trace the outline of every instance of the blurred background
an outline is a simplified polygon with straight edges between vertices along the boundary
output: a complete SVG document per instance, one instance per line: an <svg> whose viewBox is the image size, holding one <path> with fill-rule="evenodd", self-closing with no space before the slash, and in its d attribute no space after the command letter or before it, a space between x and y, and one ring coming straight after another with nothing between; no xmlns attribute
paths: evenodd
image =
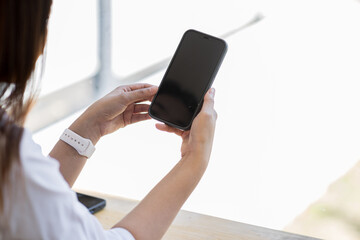
<svg viewBox="0 0 360 240"><path fill-rule="evenodd" d="M39 100L26 124L33 131L35 140L40 144L46 156L64 129L70 125L88 105L118 85L136 82L146 82L158 85L183 33L191 28L216 36L224 37L229 46L227 55L213 85L216 89L216 109L219 115L210 165L202 180L183 208L192 211L246 223L328 239L360 239L360 168L357 164L360 158L360 2L355 0L193 0L171 1L161 0L145 1L99 0L54 0L49 28L49 34ZM128 127L103 138L97 145L97 150L88 162L76 183L75 188L102 192L140 200L180 159L180 140L177 136L156 131L154 119Z"/></svg>

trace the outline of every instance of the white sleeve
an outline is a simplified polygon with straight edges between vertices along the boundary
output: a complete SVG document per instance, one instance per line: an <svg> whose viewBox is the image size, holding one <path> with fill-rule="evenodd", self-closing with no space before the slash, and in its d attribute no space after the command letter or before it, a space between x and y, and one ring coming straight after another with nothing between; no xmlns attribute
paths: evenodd
<svg viewBox="0 0 360 240"><path fill-rule="evenodd" d="M109 230L104 230L98 220L88 210L88 209L77 200L76 193L72 191L63 177L59 170L59 164L57 160L42 155L40 147L33 141L29 132L25 131L22 139L20 155L25 181L24 180L26 192L24 198L30 205L31 211L26 215L21 218L31 218L26 221L33 227L24 229L32 229L32 233L26 236L32 235L37 239L105 239L134 240L134 238L128 230L120 228L116 228Z"/></svg>

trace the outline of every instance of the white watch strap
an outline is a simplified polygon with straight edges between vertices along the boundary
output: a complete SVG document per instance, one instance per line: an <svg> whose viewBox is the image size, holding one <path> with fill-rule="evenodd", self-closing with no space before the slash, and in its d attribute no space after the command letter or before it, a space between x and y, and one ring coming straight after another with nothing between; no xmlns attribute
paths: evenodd
<svg viewBox="0 0 360 240"><path fill-rule="evenodd" d="M89 159L94 152L95 148L93 144L90 139L87 139L80 136L74 132L69 129L65 129L63 133L60 137L60 141L61 140L65 142L74 148L80 155L85 156Z"/></svg>

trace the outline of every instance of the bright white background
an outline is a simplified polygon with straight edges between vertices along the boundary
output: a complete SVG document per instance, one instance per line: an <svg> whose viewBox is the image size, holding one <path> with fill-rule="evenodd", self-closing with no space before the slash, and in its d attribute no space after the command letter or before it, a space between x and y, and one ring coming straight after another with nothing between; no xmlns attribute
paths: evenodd
<svg viewBox="0 0 360 240"><path fill-rule="evenodd" d="M216 109L219 115L212 157L209 167L201 182L184 206L188 210L267 227L281 229L326 191L328 185L347 171L360 159L360 45L360 2L353 0L342 0L202 1L117 1L113 0L113 70L116 76L125 76L164 58L172 55L183 32L188 28L193 28L215 35L219 35L241 25L259 11L266 17L262 22L226 39L229 45L228 53L215 81L216 95ZM114 194L140 200L179 160L180 139L175 136L157 131L154 126L155 121L151 121L128 127L104 138L98 143L96 152L88 162L76 183L76 187ZM43 84L44 93L66 79L81 79L96 71L96 20L95 1L85 1L55 0L53 20L51 25L46 69L47 74ZM34 135L34 139L43 146L44 153L47 154L63 130L75 119L74 115ZM163 72L142 81L159 85ZM56 14L64 16L64 12L74 13L67 18L55 18ZM82 25L76 30L71 30L79 20ZM67 40L57 42L59 34ZM56 10L55 6L63 4L67 6ZM90 21L84 20L89 15Z"/></svg>
<svg viewBox="0 0 360 240"><path fill-rule="evenodd" d="M49 22L48 37L45 60L44 74L43 74L41 95L48 94L60 88L65 87L77 81L82 80L95 74L97 69L97 51L98 47L97 26L97 0L53 0L53 4Z"/></svg>

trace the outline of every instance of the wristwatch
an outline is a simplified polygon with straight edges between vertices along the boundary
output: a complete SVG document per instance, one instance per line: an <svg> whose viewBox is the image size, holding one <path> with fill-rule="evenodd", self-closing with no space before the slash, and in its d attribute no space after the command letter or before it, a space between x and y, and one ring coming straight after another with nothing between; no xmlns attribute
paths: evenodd
<svg viewBox="0 0 360 240"><path fill-rule="evenodd" d="M87 139L82 137L69 129L65 129L63 133L60 137L60 140L64 141L66 143L74 148L79 154L88 158L90 158L96 149L90 139Z"/></svg>

